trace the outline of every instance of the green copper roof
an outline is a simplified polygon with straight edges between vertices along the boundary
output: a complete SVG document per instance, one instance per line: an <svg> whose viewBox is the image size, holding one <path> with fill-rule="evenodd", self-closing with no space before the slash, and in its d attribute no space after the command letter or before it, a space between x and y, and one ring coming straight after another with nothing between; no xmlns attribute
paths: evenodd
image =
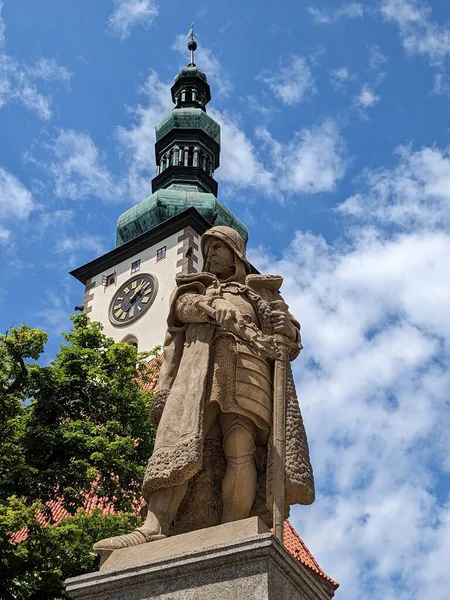
<svg viewBox="0 0 450 600"><path fill-rule="evenodd" d="M182 108L180 109L175 109L156 126L156 140L158 141L173 129L199 129L203 131L220 145L220 125L200 108Z"/></svg>
<svg viewBox="0 0 450 600"><path fill-rule="evenodd" d="M182 69L175 78L173 82L177 82L180 78L185 77L198 77L202 79L203 81L207 82L207 76L202 70L195 66L191 67L189 66Z"/></svg>
<svg viewBox="0 0 450 600"><path fill-rule="evenodd" d="M129 209L119 217L117 224L117 231L116 248L191 207L195 207L199 212L211 225L227 225L236 230L247 243L248 231L245 225L238 219L212 194L180 189L169 188L159 190L138 204Z"/></svg>

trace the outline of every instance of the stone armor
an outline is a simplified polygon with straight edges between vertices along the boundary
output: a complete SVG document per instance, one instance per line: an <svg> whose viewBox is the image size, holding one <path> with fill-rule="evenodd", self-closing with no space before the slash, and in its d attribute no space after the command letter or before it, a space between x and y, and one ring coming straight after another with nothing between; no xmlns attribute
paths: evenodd
<svg viewBox="0 0 450 600"><path fill-rule="evenodd" d="M241 340L234 334L217 328L212 339L212 350L213 358L209 367L207 382L206 402L216 402L222 412L239 414L251 419L259 429L269 431L272 420L272 403L273 367L268 360L256 355L249 345ZM205 292L205 298L207 302L221 297L237 308L246 322L260 327L258 316L246 293L246 286L229 283L210 285ZM187 323L198 318L204 319L204 315L196 314L196 295L186 294L179 298L176 307L177 315L180 320Z"/></svg>

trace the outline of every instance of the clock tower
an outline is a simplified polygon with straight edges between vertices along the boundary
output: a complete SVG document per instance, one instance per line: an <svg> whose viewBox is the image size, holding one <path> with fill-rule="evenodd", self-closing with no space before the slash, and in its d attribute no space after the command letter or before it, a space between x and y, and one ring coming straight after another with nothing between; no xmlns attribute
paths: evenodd
<svg viewBox="0 0 450 600"><path fill-rule="evenodd" d="M116 247L104 255L72 271L71 274L85 286L83 309L93 320L101 322L107 335L118 341L133 343L143 352L163 343L171 294L177 274L198 272L201 268L200 238L205 230L215 225L226 225L235 229L247 241L248 229L217 198L218 185L213 175L220 163L220 125L206 113L206 107L212 97L206 74L196 66L194 56L197 44L191 28L188 46L192 60L175 78L171 91L174 108L156 127L155 153L157 172L152 182L152 194L120 216L117 223Z"/></svg>

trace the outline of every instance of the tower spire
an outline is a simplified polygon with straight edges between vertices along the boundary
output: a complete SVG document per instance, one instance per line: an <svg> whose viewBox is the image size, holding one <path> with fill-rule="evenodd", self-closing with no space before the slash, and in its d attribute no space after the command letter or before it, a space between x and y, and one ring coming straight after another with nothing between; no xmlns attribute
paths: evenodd
<svg viewBox="0 0 450 600"><path fill-rule="evenodd" d="M195 52L198 46L196 40L197 35L194 31L194 22L192 22L191 25L190 29L188 33L188 46L187 46L190 52L190 62L188 66L191 67L195 67Z"/></svg>
<svg viewBox="0 0 450 600"><path fill-rule="evenodd" d="M162 121L156 125L155 153L157 172L152 181L152 194L138 205L130 209L120 217L117 227L117 246L126 243L190 207L195 207L211 225L225 225L233 227L247 241L248 233L246 228L217 198L218 184L213 175L220 164L220 125L207 112L206 108L211 99L211 92L206 73L195 65L195 52L197 48L196 34L192 22L186 39L191 62L176 75L170 91L174 107Z"/></svg>

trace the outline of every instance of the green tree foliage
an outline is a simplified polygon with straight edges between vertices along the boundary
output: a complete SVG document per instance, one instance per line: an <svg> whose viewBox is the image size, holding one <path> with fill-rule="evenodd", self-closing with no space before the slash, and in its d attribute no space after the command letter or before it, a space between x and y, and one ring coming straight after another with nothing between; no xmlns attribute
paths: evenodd
<svg viewBox="0 0 450 600"><path fill-rule="evenodd" d="M147 362L157 356L157 348L151 355L137 352L132 345L115 342L103 334L101 324L90 321L84 313L73 317L73 326L55 359L46 367L34 362L41 356L47 337L44 332L21 325L0 336L0 599L65 598L63 582L65 578L92 570L98 564L91 550L93 542L104 537L119 534L136 526L136 504L146 462L152 450L154 434L149 418L149 407L153 394L142 390L142 384L154 375ZM97 510L89 515L79 511L93 494L106 505L123 514L106 515ZM47 503L56 499L73 517L53 526ZM26 527L28 534L26 540L18 544L11 543L11 534ZM38 514L45 515L50 525L42 526L37 519ZM153 368L159 366L156 357Z"/></svg>

